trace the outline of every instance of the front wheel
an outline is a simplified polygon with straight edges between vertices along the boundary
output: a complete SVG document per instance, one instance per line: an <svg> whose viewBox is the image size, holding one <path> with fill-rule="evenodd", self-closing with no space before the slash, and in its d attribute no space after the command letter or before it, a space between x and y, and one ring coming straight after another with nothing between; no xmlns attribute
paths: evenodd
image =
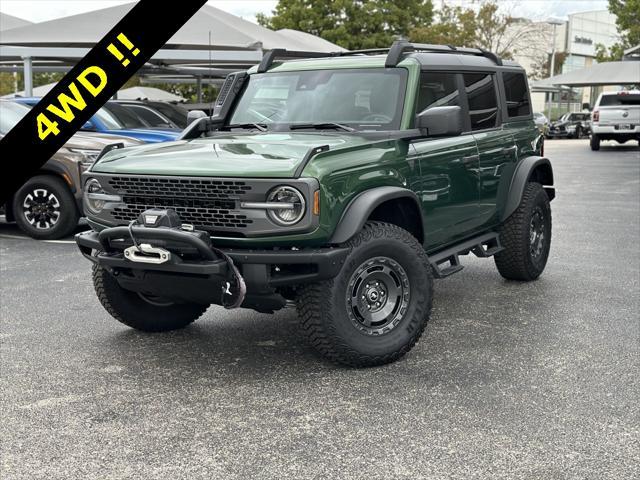
<svg viewBox="0 0 640 480"><path fill-rule="evenodd" d="M529 281L537 279L543 272L547 262L551 243L551 212L549 198L540 183L527 183L520 205L516 211L509 217L502 227L500 234L500 240L504 250L494 256L499 273L505 278L513 280Z"/></svg>
<svg viewBox="0 0 640 480"><path fill-rule="evenodd" d="M430 314L432 301L432 283L431 268L422 245L408 232L394 225L380 222L368 222L357 236L347 243L351 251L338 276L331 280L304 287L297 296L297 306L303 330L314 347L323 355L334 362L357 367L375 366L393 362L408 352L417 342L424 330Z"/></svg>
<svg viewBox="0 0 640 480"><path fill-rule="evenodd" d="M198 319L207 309L209 305L204 305L188 303L174 303L169 300L123 289L112 275L101 266L93 265L93 282L98 299L107 312L120 322L132 328L147 332L164 332L183 328Z"/></svg>
<svg viewBox="0 0 640 480"><path fill-rule="evenodd" d="M75 200L68 187L60 178L48 175L40 175L32 178L19 189L14 198L12 207L15 220L19 228L32 238L45 240L58 239L66 236L73 232L77 225L79 219L79 215Z"/></svg>

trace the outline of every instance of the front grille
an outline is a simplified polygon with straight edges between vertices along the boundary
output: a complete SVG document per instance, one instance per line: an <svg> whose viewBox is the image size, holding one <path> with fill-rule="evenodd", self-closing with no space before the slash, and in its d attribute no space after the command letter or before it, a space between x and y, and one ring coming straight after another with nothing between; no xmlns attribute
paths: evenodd
<svg viewBox="0 0 640 480"><path fill-rule="evenodd" d="M124 205L115 207L111 213L114 220L127 223L137 218L143 211L153 208L173 209L177 212L183 222L192 224L195 228L210 231L221 229L243 229L254 222L245 215L235 210L237 201L253 189L243 181L215 179L183 179L163 177L127 177L117 176L109 179L108 183L115 193L122 195Z"/></svg>
<svg viewBox="0 0 640 480"><path fill-rule="evenodd" d="M109 178L109 184L114 191L121 195L129 195L163 197L186 198L220 199L239 198L253 189L243 181L229 180L189 179L183 179L160 177L117 177Z"/></svg>

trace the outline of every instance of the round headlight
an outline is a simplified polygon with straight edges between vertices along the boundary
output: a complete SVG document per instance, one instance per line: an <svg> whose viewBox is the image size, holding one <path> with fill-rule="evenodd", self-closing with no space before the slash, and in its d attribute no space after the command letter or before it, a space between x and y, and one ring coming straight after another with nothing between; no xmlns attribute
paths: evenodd
<svg viewBox="0 0 640 480"><path fill-rule="evenodd" d="M280 186L275 188L268 194L268 203L284 203L283 208L275 208L268 210L269 215L272 220L279 225L288 226L292 225L300 221L303 217L305 213L305 203L304 196L295 188L287 186Z"/></svg>
<svg viewBox="0 0 640 480"><path fill-rule="evenodd" d="M87 181L85 185L83 197L85 206L90 213L98 214L104 208L106 201L99 197L105 192L97 179L93 178Z"/></svg>

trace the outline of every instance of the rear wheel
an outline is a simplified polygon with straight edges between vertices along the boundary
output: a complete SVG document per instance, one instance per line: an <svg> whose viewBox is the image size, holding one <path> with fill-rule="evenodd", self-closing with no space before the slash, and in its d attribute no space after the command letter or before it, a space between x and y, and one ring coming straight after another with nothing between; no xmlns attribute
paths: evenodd
<svg viewBox="0 0 640 480"><path fill-rule="evenodd" d="M597 134L592 134L590 138L590 146L591 150L596 151L600 150L600 145L601 141Z"/></svg>
<svg viewBox="0 0 640 480"><path fill-rule="evenodd" d="M547 262L551 243L551 212L549 198L540 183L529 183L526 187L519 207L504 224L500 233L500 239L504 250L494 256L496 266L501 275L505 278L514 280L529 281L537 279L543 272Z"/></svg>
<svg viewBox="0 0 640 480"><path fill-rule="evenodd" d="M40 175L32 178L20 188L14 197L12 208L15 220L20 229L33 238L40 239L57 239L68 235L73 232L77 225L79 218L78 210L73 196L66 185L60 178L47 175Z"/></svg>
<svg viewBox="0 0 640 480"><path fill-rule="evenodd" d="M123 289L112 275L101 266L93 265L93 281L95 290L99 300L107 312L120 322L132 328L147 332L164 332L183 328L198 319L207 310L208 305L185 303L175 303L167 299L146 294L139 293Z"/></svg>
<svg viewBox="0 0 640 480"><path fill-rule="evenodd" d="M314 347L330 360L351 366L364 367L385 364L395 361L411 350L422 334L430 314L432 299L432 285L431 268L421 244L408 232L394 225L380 222L368 222L357 236L346 244L351 250L350 254L337 277L329 281L305 286L297 295L297 306L303 330Z"/></svg>

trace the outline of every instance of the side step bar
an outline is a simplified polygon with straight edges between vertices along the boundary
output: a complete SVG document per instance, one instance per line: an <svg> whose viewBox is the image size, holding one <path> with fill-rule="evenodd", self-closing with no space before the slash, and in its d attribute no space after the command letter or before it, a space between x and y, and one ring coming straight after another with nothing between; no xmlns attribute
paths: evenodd
<svg viewBox="0 0 640 480"><path fill-rule="evenodd" d="M505 248L501 246L498 233L487 233L469 240L450 248L429 256L429 258L435 278L444 278L458 272L464 268L460 263L459 256L472 253L481 258L491 257Z"/></svg>

